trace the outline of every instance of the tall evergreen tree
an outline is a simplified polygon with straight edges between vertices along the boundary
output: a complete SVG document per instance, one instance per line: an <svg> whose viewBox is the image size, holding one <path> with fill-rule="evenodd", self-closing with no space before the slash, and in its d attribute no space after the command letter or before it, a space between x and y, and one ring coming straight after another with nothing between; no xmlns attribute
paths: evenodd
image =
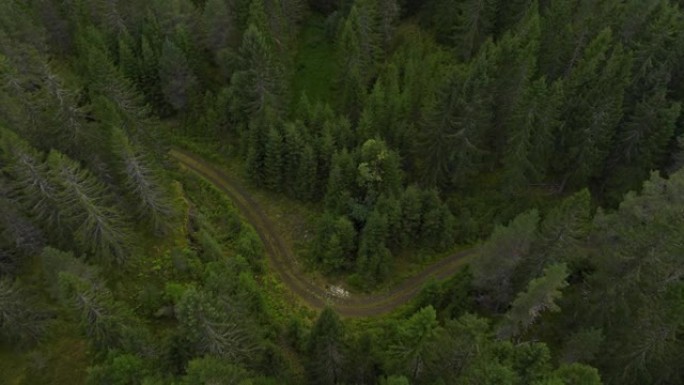
<svg viewBox="0 0 684 385"><path fill-rule="evenodd" d="M162 86L162 91L167 101L172 107L178 111L183 111L187 109L196 90L197 83L197 79L189 65L184 53L173 41L167 39L164 43L159 61L159 76Z"/></svg>
<svg viewBox="0 0 684 385"><path fill-rule="evenodd" d="M80 167L78 163L57 152L53 151L48 155L47 164L49 169L48 176L51 181L58 186L56 197L57 205L70 225L74 229L74 238L82 251L91 253L105 261L113 261L117 263L124 263L128 258L131 245L131 236L121 213L112 203L112 200L105 188L92 174Z"/></svg>
<svg viewBox="0 0 684 385"><path fill-rule="evenodd" d="M268 40L263 31L252 23L244 33L242 43L239 52L241 61L240 70L233 74L230 87L232 98L231 111L238 122L246 123L252 118L264 113L267 107L277 109L283 106L282 75L282 70L273 54L273 48L269 45Z"/></svg>
<svg viewBox="0 0 684 385"><path fill-rule="evenodd" d="M308 351L310 359L308 370L309 377L312 384L331 385L339 383L343 377L342 364L344 359L343 344L344 331L342 322L334 311L327 306L320 314L314 325L309 338L309 344Z"/></svg>
<svg viewBox="0 0 684 385"><path fill-rule="evenodd" d="M526 292L521 292L513 302L510 309L507 314L506 320L499 333L506 336L514 336L522 333L536 322L543 312L547 311L556 312L561 311L556 302L562 295L561 290L568 285L566 279L568 275L567 268L564 264L556 264L545 269L543 276L530 281Z"/></svg>
<svg viewBox="0 0 684 385"><path fill-rule="evenodd" d="M177 217L169 187L165 184L158 168L145 156L141 147L131 142L123 131L115 128L112 135L112 147L118 158L118 166L126 188L136 206L136 211L138 218L148 222L155 233L165 234L173 225Z"/></svg>
<svg viewBox="0 0 684 385"><path fill-rule="evenodd" d="M572 186L581 186L600 174L610 150L610 144L618 123L622 117L622 104L631 64L631 57L619 44L611 49L612 32L607 28L587 46L583 57L571 73L567 83L566 94L562 116L565 123L560 133L560 138L556 161L563 176L562 188L568 184Z"/></svg>

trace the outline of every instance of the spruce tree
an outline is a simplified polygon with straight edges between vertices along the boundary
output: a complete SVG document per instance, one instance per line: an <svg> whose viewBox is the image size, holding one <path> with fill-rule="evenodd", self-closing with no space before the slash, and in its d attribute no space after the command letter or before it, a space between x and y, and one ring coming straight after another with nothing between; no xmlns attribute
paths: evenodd
<svg viewBox="0 0 684 385"><path fill-rule="evenodd" d="M150 159L145 156L141 147L131 142L123 131L115 128L112 133L112 148L116 155L118 161L117 165L127 191L136 207L136 216L140 219L146 221L156 234L165 234L173 226L177 216L169 186L165 183L159 169Z"/></svg>
<svg viewBox="0 0 684 385"><path fill-rule="evenodd" d="M159 78L161 82L162 91L168 103L177 111L186 111L196 91L197 79L190 66L184 52L172 41L167 39L164 43L159 61Z"/></svg>
<svg viewBox="0 0 684 385"><path fill-rule="evenodd" d="M337 314L327 306L319 315L312 329L309 339L309 344L308 351L310 359L307 372L310 380L312 384L329 385L333 385L339 383L343 376L342 365L344 358L343 344L344 330L343 325Z"/></svg>
<svg viewBox="0 0 684 385"><path fill-rule="evenodd" d="M278 129L274 127L271 127L268 132L265 145L264 164L264 185L268 188L275 191L281 189L283 182L283 158L284 154L283 147L283 139Z"/></svg>
<svg viewBox="0 0 684 385"><path fill-rule="evenodd" d="M530 281L527 290L518 294L506 316L506 320L499 333L505 336L513 336L521 334L528 329L538 320L542 313L547 311L556 312L561 311L556 302L562 295L561 290L569 285L566 281L568 274L567 267L563 264L556 264L545 269L543 276Z"/></svg>
<svg viewBox="0 0 684 385"><path fill-rule="evenodd" d="M243 36L242 44L239 51L240 59L240 70L234 73L231 79L230 90L232 97L231 111L238 122L244 123L257 116L264 113L267 107L277 110L284 105L282 85L282 70L273 53L273 49L264 31L259 29L256 25L250 24Z"/></svg>
<svg viewBox="0 0 684 385"><path fill-rule="evenodd" d="M57 152L51 151L47 159L49 180L57 186L56 201L60 211L64 213L64 217L67 222L74 229L74 238L81 251L91 253L96 257L106 262L124 263L128 258L131 246L131 236L121 213L112 203L112 199L102 183L97 180L90 172L81 168L78 163Z"/></svg>
<svg viewBox="0 0 684 385"><path fill-rule="evenodd" d="M562 118L565 122L564 128L560 133L561 148L556 152L559 156L554 163L558 165L563 176L562 186L581 186L600 174L610 150L610 144L618 123L622 117L622 103L631 65L631 56L619 44L611 48L612 32L606 28L587 47L582 58L572 72L568 80Z"/></svg>
<svg viewBox="0 0 684 385"><path fill-rule="evenodd" d="M513 273L518 265L529 253L537 234L537 228L539 220L539 214L535 209L519 215L506 226L497 226L489 238L479 251L479 257L473 262L473 282L475 286L488 291L482 298L483 304L494 309L500 309L510 301L515 293L513 285Z"/></svg>
<svg viewBox="0 0 684 385"><path fill-rule="evenodd" d="M226 0L207 0L202 13L202 24L204 35L205 45L215 54L222 50L236 45L236 41L237 27L234 13L232 8Z"/></svg>

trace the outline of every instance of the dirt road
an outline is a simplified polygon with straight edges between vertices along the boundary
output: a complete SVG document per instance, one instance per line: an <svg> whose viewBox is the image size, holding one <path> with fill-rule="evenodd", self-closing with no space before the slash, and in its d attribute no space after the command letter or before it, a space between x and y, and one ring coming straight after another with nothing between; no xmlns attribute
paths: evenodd
<svg viewBox="0 0 684 385"><path fill-rule="evenodd" d="M243 215L255 229L263 242L270 265L278 274L289 290L309 306L319 309L327 304L334 308L343 317L364 317L384 314L407 302L419 292L424 283L432 277L443 279L453 274L463 265L465 257L473 253L473 250L467 250L449 256L429 266L418 274L409 278L386 292L367 295L350 295L346 298L328 289L318 286L308 279L306 274L302 273L301 267L294 255L279 236L275 226L249 194L236 180L216 166L189 152L173 148L170 155L188 169L203 177L229 196Z"/></svg>

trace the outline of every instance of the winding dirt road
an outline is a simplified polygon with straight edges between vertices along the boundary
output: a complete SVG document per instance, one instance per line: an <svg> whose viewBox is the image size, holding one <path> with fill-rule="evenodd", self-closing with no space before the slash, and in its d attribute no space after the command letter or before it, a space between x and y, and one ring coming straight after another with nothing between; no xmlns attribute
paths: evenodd
<svg viewBox="0 0 684 385"><path fill-rule="evenodd" d="M249 194L237 181L225 172L194 154L183 150L173 149L169 154L188 169L204 178L228 195L250 224L255 228L263 243L271 266L278 274L288 289L309 306L318 309L328 304L344 317L364 317L380 315L389 312L408 301L418 293L426 281L432 277L443 279L455 273L464 263L465 258L473 253L472 249L453 254L429 266L418 274L409 278L386 292L367 295L351 295L346 298L340 298L325 288L319 286L307 279L294 255L279 236L275 226Z"/></svg>

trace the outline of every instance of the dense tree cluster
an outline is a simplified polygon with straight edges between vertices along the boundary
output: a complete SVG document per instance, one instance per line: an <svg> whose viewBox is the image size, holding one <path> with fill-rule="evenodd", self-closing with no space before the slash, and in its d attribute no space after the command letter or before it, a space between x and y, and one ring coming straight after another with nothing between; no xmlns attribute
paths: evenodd
<svg viewBox="0 0 684 385"><path fill-rule="evenodd" d="M684 151L684 13L682 0L117 0L0 0L0 342L22 354L54 335L87 341L87 383L134 384L294 383L331 384L682 384L683 269ZM444 282L430 281L412 303L388 317L373 321L344 322L330 309L302 316L272 297L260 239L218 191L179 172L172 181L165 157L168 136L184 142L202 138L235 155L253 185L304 202L317 209L316 232L304 246L310 264L322 272L344 275L359 289L371 289L392 275L396 255L414 259L484 239L470 265ZM320 35L312 48L331 55L317 61L306 35L313 29ZM323 74L322 83L301 86L300 77Z"/></svg>

